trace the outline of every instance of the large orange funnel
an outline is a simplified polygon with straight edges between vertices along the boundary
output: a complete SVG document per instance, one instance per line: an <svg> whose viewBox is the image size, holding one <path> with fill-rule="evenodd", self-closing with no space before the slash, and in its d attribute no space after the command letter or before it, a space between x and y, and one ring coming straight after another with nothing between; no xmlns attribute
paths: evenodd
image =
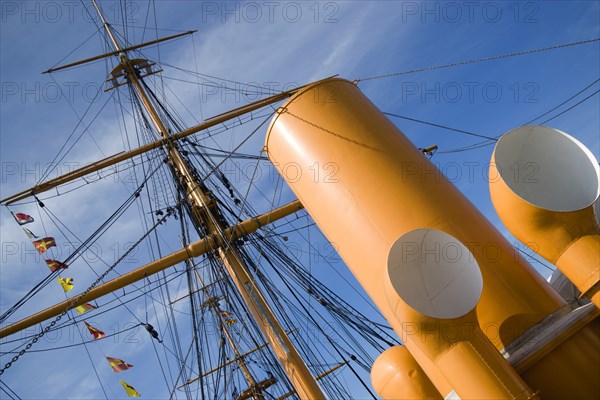
<svg viewBox="0 0 600 400"><path fill-rule="evenodd" d="M410 141L351 82L340 79L330 79L310 86L298 92L279 109L268 130L266 144L268 156L372 299L400 335L404 332L389 308L383 287L389 249L398 238L414 229L431 228L450 234L466 245L477 260L483 279L483 289L476 315L483 331L498 348L502 349L529 328L565 304L533 268L518 256L510 244Z"/></svg>
<svg viewBox="0 0 600 400"><path fill-rule="evenodd" d="M500 219L515 236L557 267L582 292L582 296L590 297L600 308L600 228L594 212L594 205L600 193L600 175L598 162L589 150L574 138L561 131L543 126L524 126L507 132L497 143L492 158L492 165L490 169L490 188L492 200Z"/></svg>

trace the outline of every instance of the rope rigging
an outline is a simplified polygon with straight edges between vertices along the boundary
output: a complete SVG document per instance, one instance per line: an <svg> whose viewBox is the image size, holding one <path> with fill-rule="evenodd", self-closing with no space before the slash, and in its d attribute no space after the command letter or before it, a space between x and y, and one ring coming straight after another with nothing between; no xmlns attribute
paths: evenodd
<svg viewBox="0 0 600 400"><path fill-rule="evenodd" d="M1 380L0 381L0 390L7 395L10 400L15 399L19 400L22 398L18 396L6 383Z"/></svg>
<svg viewBox="0 0 600 400"><path fill-rule="evenodd" d="M62 262L68 265L82 256L84 251L87 249L110 228L121 215L135 202L148 179L149 179L156 170L156 168L133 193L118 207L116 211L111 215L85 240ZM29 300L38 293L52 281L61 273L60 269L53 271L12 306L4 313L0 317L0 323L4 322ZM45 211L51 213L46 207Z"/></svg>
<svg viewBox="0 0 600 400"><path fill-rule="evenodd" d="M152 292L159 289L168 283L172 282L181 277L184 272L178 271L180 272L173 272L166 282L158 283L158 281L148 283L143 287L155 286L131 298L124 300L118 297L117 297L98 306L102 310L95 309L90 316L95 317L113 311L142 297L147 296ZM52 332L61 329L65 329L74 326L82 321L78 318L73 318L72 320L59 324L58 324L47 332ZM4 344L27 341L35 336L35 334L31 334L15 339L3 341ZM69 347L78 346L83 343L77 343L71 345L59 347L52 347L40 350L30 350L30 352L40 352L51 351ZM14 353L27 343L19 345L10 351L0 352L0 354L7 354ZM108 337L118 334L142 325L142 322L137 323L139 324L121 331L116 331L116 333L112 335L105 335ZM109 307L108 305L114 302L118 302L119 304ZM138 291L142 291L142 289L138 289Z"/></svg>
<svg viewBox="0 0 600 400"><path fill-rule="evenodd" d="M499 55L473 59L457 62L421 68L374 76L356 79L357 84L359 82L378 79L394 77L413 73L422 72L440 69L450 68L458 66L496 60L513 57L537 53L585 44L600 41L600 38L590 38L592 39L554 45L552 46Z"/></svg>
<svg viewBox="0 0 600 400"><path fill-rule="evenodd" d="M497 138L491 137L484 135L463 130L449 127L447 126L425 121L396 114L388 112L383 112L383 114L394 117L432 126L464 134L470 136L478 137L487 139L493 141L497 141Z"/></svg>
<svg viewBox="0 0 600 400"><path fill-rule="evenodd" d="M102 304L103 310L95 312L95 316L125 307L137 318L126 306L139 298L147 315L135 325L106 337L142 328L150 340L170 399L183 392L186 398L217 399L229 396L238 397L250 389L254 398L281 398L294 394L294 388L215 251L199 259L186 261L183 269L166 272L152 280L147 276L142 286ZM349 398L354 394L342 383L347 369L371 397L376 398L368 384L368 374L375 355L400 342L377 309L361 294L356 292L376 313L369 319L355 303L350 303L317 278L310 263L314 244L308 236L309 256L308 268L297 256L287 254L282 245L288 234L300 234L317 228L306 215L307 223L297 228L292 216L275 227L264 227L263 231L232 241L220 231L215 234L223 241L222 249L239 248L239 259L249 266L253 285L260 288L313 374L322 377L323 390L332 398ZM211 221L228 227L257 214L252 205L259 194L274 208L277 196L283 198L284 184L279 176L271 197L263 192L258 174L259 162L268 161L261 150L257 155L240 150L272 116L275 109L263 109L172 143L189 166L195 187L186 187L174 168L167 163L168 153L162 146L128 167L137 188L125 202L65 259L65 263L76 261L134 204L138 205L140 217L145 233L81 295L72 299L74 303L102 280L134 248L145 242L153 260L162 256L158 225L167 225L167 217L178 219L181 246L186 247L195 235L202 238L212 232L195 214L186 192L198 187L211 195L221 211L210 214ZM170 66L195 78L197 82L154 74L147 82L155 82L152 89L143 78L139 80L169 132L181 132L186 125L182 116L173 111L165 92L172 89L164 81L171 80L235 91L248 95L271 95L279 92L268 88ZM140 144L154 141L161 136L152 125L138 95L128 86L132 109L129 114L135 121L135 133L128 132L124 108L120 108L123 127L122 140L130 148L130 134ZM50 348L31 350L32 345L49 332L75 325L80 319L59 323L66 311L36 334L4 343L27 340L15 349L1 354L17 354L0 371L0 375L26 352L44 352L81 346L93 342L82 339L80 343ZM360 82L513 57L595 42L600 38L358 79ZM486 140L462 148L439 151L440 154L470 150L492 144L498 138L393 113L385 112L389 116ZM255 129L232 149L223 149L214 137L236 127L246 128L255 120L261 120ZM252 161L248 186L241 189L228 178L225 167L231 165L232 160ZM90 105L53 160L64 159L88 130L110 99L115 99L112 94L78 137L70 143L90 109ZM59 275L60 270L50 274L0 317L1 324ZM129 46L130 25L126 15L126 3L119 8L124 24L124 34L118 36ZM600 80L596 80L578 93L531 121L542 119L577 97ZM546 123L566 113L596 95L599 90L542 123ZM10 398L20 398L1 380L0 389ZM272 387L262 390L253 380L260 382L275 381ZM45 206L45 213L57 225L63 223ZM326 342L309 337L312 330L318 332ZM180 291L185 293L186 301L175 305ZM149 20L152 2L148 3L145 20ZM157 63L168 66L161 58L159 45ZM340 133L316 126L326 132L341 137ZM96 31L65 58L95 36ZM38 183L47 178L51 171L46 171ZM315 125L311 121L292 115L308 124ZM205 140L214 140L215 146L206 145ZM140 184L137 175L141 169L143 180ZM187 383L197 375L197 384ZM158 31L154 9L154 31ZM340 285L346 284L356 291L345 279ZM343 368L327 372L338 365ZM147 34L145 23L142 38Z"/></svg>
<svg viewBox="0 0 600 400"><path fill-rule="evenodd" d="M94 104L101 92L98 91L93 101L90 102L83 115L80 117L73 107L71 103L67 101L72 110L79 119L77 123L50 164L51 167L46 170L35 184L38 185L46 179L64 159L79 141L82 137L84 133L88 133L89 136L93 138L89 132L89 128L93 122L97 119L108 103L114 94L111 94L102 105L98 111L93 117L89 123L83 124L83 120ZM72 144L67 149L66 147L70 140L78 129L80 125L83 125L82 131ZM61 85L57 84L61 92L61 97L67 98L64 94ZM64 154L59 158L64 149L65 150Z"/></svg>
<svg viewBox="0 0 600 400"><path fill-rule="evenodd" d="M108 275L122 260L126 258L128 254L136 248L153 230L157 228L160 223L156 223L151 230L147 232L135 243L114 263L85 291L72 300L68 308L60 314L52 321L39 333L15 356L0 370L0 375L2 375L6 369L10 368L16 361L36 343L55 325L56 325L61 318L66 315L69 310L82 298ZM161 219L164 220L170 215L168 214Z"/></svg>
<svg viewBox="0 0 600 400"><path fill-rule="evenodd" d="M471 150L491 145L498 141L499 137L503 135L489 136L447 126L396 114L389 112L383 112L385 115L440 128L471 136L484 138L485 140L466 146L447 150L437 151L440 154L448 154ZM556 106L523 124L521 125L528 125L556 110L580 95L600 81L600 79L597 79L585 87ZM592 93L563 111L539 123L541 125L557 118L585 102L600 92L600 90L597 90Z"/></svg>
<svg viewBox="0 0 600 400"><path fill-rule="evenodd" d="M239 217L237 213L235 213L232 211L231 213L233 217L233 220L239 219ZM249 265L252 265L247 257L244 257ZM227 181L222 181L222 182L225 186L227 183ZM335 300L331 300L330 303L336 302L335 301ZM222 175L218 174L217 175L218 177L222 177ZM247 197L247 193L244 197L246 199ZM328 303L323 301L324 305ZM228 207L228 211L233 209L229 208ZM280 315L283 316L286 314L284 313ZM256 267L254 270L255 270L256 273ZM262 246L262 244L259 245ZM312 293L315 294L315 292ZM278 297L283 297L281 296L280 296Z"/></svg>

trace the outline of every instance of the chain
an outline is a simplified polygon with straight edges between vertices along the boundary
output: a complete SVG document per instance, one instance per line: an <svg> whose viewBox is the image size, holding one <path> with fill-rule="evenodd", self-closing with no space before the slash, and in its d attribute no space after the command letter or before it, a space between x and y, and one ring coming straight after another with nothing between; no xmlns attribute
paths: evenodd
<svg viewBox="0 0 600 400"><path fill-rule="evenodd" d="M281 114L286 113L291 116L307 124L325 132L331 135L354 144L379 152L382 151L381 150L350 138L343 135L330 130L315 123L308 120L285 109L280 112Z"/></svg>
<svg viewBox="0 0 600 400"><path fill-rule="evenodd" d="M66 309L60 314L47 326L38 334L16 355L0 370L0 376L11 366L49 331L55 326L57 322L61 320L67 313L70 310L99 283L123 260L152 232L173 213L174 209L166 213L164 217L157 221L153 227L147 232L124 253L121 257L100 276L99 276L95 282L76 298L70 302Z"/></svg>

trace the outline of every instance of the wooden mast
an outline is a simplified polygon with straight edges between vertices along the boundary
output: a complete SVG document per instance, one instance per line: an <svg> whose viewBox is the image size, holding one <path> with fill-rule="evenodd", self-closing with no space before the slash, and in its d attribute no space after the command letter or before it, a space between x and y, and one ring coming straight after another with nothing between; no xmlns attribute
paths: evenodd
<svg viewBox="0 0 600 400"><path fill-rule="evenodd" d="M244 262L235 243L225 236L224 232L227 227L216 217L219 211L216 201L208 196L203 190L203 186L195 179L190 167L174 143L169 140L169 132L147 94L139 78L139 72L121 48L104 17L98 5L94 0L94 5L115 48L119 53L120 65L128 81L134 89L149 116L152 123L163 139L169 156L167 161L180 181L179 183L185 190L192 207L192 214L206 229L209 233L217 237L221 242L217 252L240 294L261 330L268 340L275 354L299 396L304 399L321 399L325 398L316 380L312 375L264 298Z"/></svg>

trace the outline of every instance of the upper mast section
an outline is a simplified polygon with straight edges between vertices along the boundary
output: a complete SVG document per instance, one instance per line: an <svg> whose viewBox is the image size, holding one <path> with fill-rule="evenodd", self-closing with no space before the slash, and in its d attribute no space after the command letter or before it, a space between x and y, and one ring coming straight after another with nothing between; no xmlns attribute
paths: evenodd
<svg viewBox="0 0 600 400"><path fill-rule="evenodd" d="M111 77L107 81L112 83L111 87L104 90L107 91L128 83L127 79L119 84L118 78L125 77L127 72L132 72L139 74L139 78L143 78L149 75L163 71L161 70L152 70L152 66L156 63L152 63L145 59L136 59L130 60L127 56L126 52L119 43L110 25L106 20L96 0L92 0L93 4L106 31L116 51L111 54L118 55L120 64L111 71ZM146 107L155 123L159 129L160 133L164 135L166 132L165 128L157 118L151 107ZM141 69L145 70L144 75L140 71ZM137 85L136 81L131 83Z"/></svg>
<svg viewBox="0 0 600 400"><path fill-rule="evenodd" d="M96 0L91 0L113 45L116 51L114 51L88 58L72 63L58 67L50 68L42 73L48 73L57 71L79 65L105 58L112 56L118 55L122 63L126 59L126 52L150 45L177 38L183 36L191 34L196 32L196 30L189 31L157 39L132 46L123 48L120 45L112 31L110 24L106 20Z"/></svg>
<svg viewBox="0 0 600 400"><path fill-rule="evenodd" d="M112 42L115 48L115 50L121 53L120 58L124 56L125 55L122 50L112 31L110 26L107 22L102 13L101 10L98 5L96 0L92 0L92 2L102 22L104 27Z"/></svg>

